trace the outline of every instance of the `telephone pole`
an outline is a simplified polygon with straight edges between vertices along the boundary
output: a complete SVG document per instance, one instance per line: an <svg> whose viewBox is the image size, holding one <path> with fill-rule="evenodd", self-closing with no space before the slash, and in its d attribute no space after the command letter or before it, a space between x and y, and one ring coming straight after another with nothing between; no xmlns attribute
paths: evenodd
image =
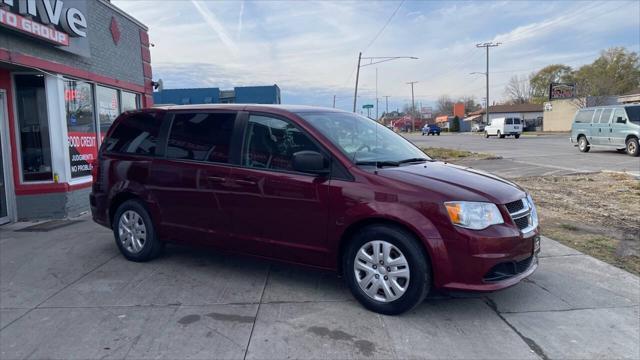
<svg viewBox="0 0 640 360"><path fill-rule="evenodd" d="M496 47L502 44L501 43L485 42L487 43L477 44L476 45L477 48L482 48L483 46L486 50L486 70L485 74L486 78L486 104L485 108L486 120L487 125L489 122L489 108L490 104L489 99L489 47Z"/></svg>
<svg viewBox="0 0 640 360"><path fill-rule="evenodd" d="M389 111L388 108L388 98L391 96L384 96L385 98L386 104L386 108L385 106L386 110L385 112L387 115Z"/></svg>
<svg viewBox="0 0 640 360"><path fill-rule="evenodd" d="M412 101L412 111L413 113L411 117L412 119L412 132L415 131L415 110L414 91L414 84L418 82L419 81L411 81L413 82L408 82L406 83L411 85Z"/></svg>
<svg viewBox="0 0 640 360"><path fill-rule="evenodd" d="M333 95L333 108L335 108L336 102L336 95Z"/></svg>

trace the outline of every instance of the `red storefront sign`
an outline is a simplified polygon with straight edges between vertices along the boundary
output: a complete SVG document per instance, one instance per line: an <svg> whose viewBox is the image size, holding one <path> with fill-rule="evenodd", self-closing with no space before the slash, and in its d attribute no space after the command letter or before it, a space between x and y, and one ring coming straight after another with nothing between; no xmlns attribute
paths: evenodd
<svg viewBox="0 0 640 360"><path fill-rule="evenodd" d="M71 166L71 171L72 177L86 176L91 175L93 161L97 158L97 143L96 134L92 132L69 132L68 135L69 151Z"/></svg>
<svg viewBox="0 0 640 360"><path fill-rule="evenodd" d="M0 25L13 29L52 43L62 46L69 46L69 36L65 33L59 31L53 28L16 14L0 9Z"/></svg>

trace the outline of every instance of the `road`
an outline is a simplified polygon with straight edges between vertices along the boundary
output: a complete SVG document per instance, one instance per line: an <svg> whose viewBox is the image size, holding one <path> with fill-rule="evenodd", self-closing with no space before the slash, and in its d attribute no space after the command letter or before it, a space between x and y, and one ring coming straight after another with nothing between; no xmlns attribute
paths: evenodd
<svg viewBox="0 0 640 360"><path fill-rule="evenodd" d="M594 148L589 153L582 153L568 141L568 135L522 136L519 140L512 137L501 139L493 137L486 139L482 135L468 133L458 134L444 134L440 136L405 135L405 137L420 147L440 147L487 153L502 156L502 160L488 160L468 162L463 161L459 163L495 173L502 176L511 178L527 176L560 175L584 172L596 172L604 170L628 172L640 177L640 157L633 158L625 154L619 154L615 150Z"/></svg>
<svg viewBox="0 0 640 360"><path fill-rule="evenodd" d="M487 295L446 296L440 295L429 298L414 310L401 316L383 316L367 311L355 302L342 281L332 274L237 256L226 256L216 252L170 246L162 257L147 263L128 262L119 254L110 231L93 224L86 215L80 222L48 232L39 233L15 231L32 224L19 223L0 227L0 359L44 358L69 359L126 358L131 359L209 359L214 358L237 359L334 359L481 358L504 359L593 358L640 358L640 281L637 277L543 237L540 266L530 279L507 290Z"/></svg>

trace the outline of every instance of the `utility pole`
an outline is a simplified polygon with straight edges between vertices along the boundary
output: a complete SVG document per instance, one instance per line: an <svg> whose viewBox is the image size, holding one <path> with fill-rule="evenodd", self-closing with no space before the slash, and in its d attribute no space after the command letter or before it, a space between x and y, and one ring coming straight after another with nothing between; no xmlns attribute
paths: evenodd
<svg viewBox="0 0 640 360"><path fill-rule="evenodd" d="M336 102L336 95L333 95L333 108L335 108Z"/></svg>
<svg viewBox="0 0 640 360"><path fill-rule="evenodd" d="M490 104L489 99L489 47L496 47L502 44L501 43L485 42L487 43L477 44L476 45L477 48L482 48L483 46L486 50L486 73L485 71L486 79L486 104L485 108L486 120L487 125L489 122L489 108Z"/></svg>
<svg viewBox="0 0 640 360"><path fill-rule="evenodd" d="M418 82L416 81L411 81L413 82L408 82L406 83L411 85L412 101L412 111L413 113L411 117L412 119L412 132L415 131L415 110L414 91L414 84Z"/></svg>
<svg viewBox="0 0 640 360"><path fill-rule="evenodd" d="M358 84L359 78L359 74L362 55L362 52L359 52L357 69L356 74L356 79L354 96L353 107L353 112L356 113L357 99Z"/></svg>
<svg viewBox="0 0 640 360"><path fill-rule="evenodd" d="M376 73L375 71L376 76L375 81L376 81L375 85L376 83L376 121L378 121L379 114L378 111L378 69L376 66Z"/></svg>
<svg viewBox="0 0 640 360"><path fill-rule="evenodd" d="M385 97L386 105L385 110L386 108L385 112L387 115L389 111L388 108L388 98L391 96L383 96Z"/></svg>

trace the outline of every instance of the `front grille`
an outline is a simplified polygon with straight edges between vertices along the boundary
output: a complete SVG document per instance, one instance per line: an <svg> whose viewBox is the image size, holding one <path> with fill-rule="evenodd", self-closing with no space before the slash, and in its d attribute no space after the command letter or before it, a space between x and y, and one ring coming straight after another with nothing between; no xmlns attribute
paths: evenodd
<svg viewBox="0 0 640 360"><path fill-rule="evenodd" d="M519 201L516 201L505 204L506 208L507 208L508 212L512 214L522 210L523 208L524 210L524 202L521 200L517 200Z"/></svg>
<svg viewBox="0 0 640 360"><path fill-rule="evenodd" d="M522 273L526 271L531 265L535 257L532 256L528 258L520 261L516 261L506 262L498 264L493 267L487 272L483 278L484 281L489 282L495 282L507 279Z"/></svg>
<svg viewBox="0 0 640 360"><path fill-rule="evenodd" d="M517 227L521 230L522 230L528 227L530 222L529 221L529 215L514 219L514 221Z"/></svg>
<svg viewBox="0 0 640 360"><path fill-rule="evenodd" d="M506 207L514 223L522 233L530 231L531 223L531 208L528 201L526 199L522 199L516 201L505 204L505 208Z"/></svg>

